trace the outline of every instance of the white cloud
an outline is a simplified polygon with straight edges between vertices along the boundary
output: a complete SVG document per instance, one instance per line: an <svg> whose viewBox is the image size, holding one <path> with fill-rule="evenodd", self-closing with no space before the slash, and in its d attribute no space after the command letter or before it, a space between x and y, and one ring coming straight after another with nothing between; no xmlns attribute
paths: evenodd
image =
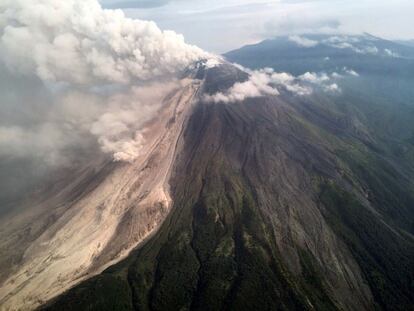
<svg viewBox="0 0 414 311"><path fill-rule="evenodd" d="M343 69L346 74L356 77L360 76L359 75L357 72L351 69L349 69L345 67L343 68L345 69Z"/></svg>
<svg viewBox="0 0 414 311"><path fill-rule="evenodd" d="M324 91L326 92L337 93L341 91L341 90L337 83L333 82L333 80L337 80L343 77L339 74L335 72L329 75L326 73L320 73L308 72L298 77L298 79L304 82L312 84L314 87L318 87Z"/></svg>
<svg viewBox="0 0 414 311"><path fill-rule="evenodd" d="M363 0L300 1L220 0L198 0L196 1L172 1L167 6L150 9L136 9L126 10L128 15L157 21L163 28L176 30L184 34L187 40L209 50L223 53L247 44L253 43L276 36L285 35L299 35L311 33L338 34L359 34L366 32L390 39L394 38L409 39L414 37L414 29L412 25L412 13L414 9L414 2L410 0L381 1Z"/></svg>
<svg viewBox="0 0 414 311"><path fill-rule="evenodd" d="M297 44L297 45L309 48L312 47L316 46L320 43L318 41L307 39L307 38L296 35L294 36L289 36L289 40Z"/></svg>
<svg viewBox="0 0 414 311"><path fill-rule="evenodd" d="M326 39L322 41L322 43L331 47L339 49L349 49L359 54L369 54L376 55L379 51L377 47L371 42L376 40L372 37L367 35L363 36L363 41L362 37L356 36L340 35L342 36L333 36ZM366 41L371 41L368 45Z"/></svg>
<svg viewBox="0 0 414 311"><path fill-rule="evenodd" d="M244 82L238 82L236 83L224 93L220 92L212 95L206 95L204 99L205 101L214 102L221 102L226 103L237 102L242 101L248 98L258 97L266 95L278 95L279 91L275 87L271 86L272 81L271 76L269 73L263 70L261 71L254 71L250 73L250 79Z"/></svg>
<svg viewBox="0 0 414 311"><path fill-rule="evenodd" d="M322 84L330 80L330 77L325 73L319 73L306 72L306 73L298 77L298 79L304 81L315 84Z"/></svg>
<svg viewBox="0 0 414 311"><path fill-rule="evenodd" d="M401 56L397 53L389 49L384 49L384 53L388 56L390 57L397 58Z"/></svg>
<svg viewBox="0 0 414 311"><path fill-rule="evenodd" d="M337 93L335 92L340 92L341 90L337 84L335 83L331 84L330 84L323 86L324 90L328 92L332 92Z"/></svg>
<svg viewBox="0 0 414 311"><path fill-rule="evenodd" d="M342 77L342 75L336 72L334 72L331 74L332 78L337 79L343 78Z"/></svg>
<svg viewBox="0 0 414 311"><path fill-rule="evenodd" d="M239 68L244 70L250 74L248 81L236 83L231 87L227 91L205 96L204 100L208 102L223 103L230 103L239 102L249 98L265 96L276 96L280 94L280 90L283 89L295 95L302 96L306 96L312 94L315 88L330 93L340 93L341 89L336 81L344 76L335 72L329 74L323 73L308 72L300 76L296 77L288 73L280 72L276 72L272 69L268 68L252 71L239 66ZM358 75L355 71L344 68L344 72L350 75Z"/></svg>
<svg viewBox="0 0 414 311"><path fill-rule="evenodd" d="M239 102L249 98L265 96L275 96L279 95L282 89L298 96L305 96L310 95L316 90L320 90L327 93L340 93L342 90L338 84L339 80L345 78L345 75L359 77L359 74L355 71L346 67L342 69L341 73L335 72L330 73L322 72L307 72L297 77L285 72L276 72L271 68L265 68L253 71L236 64L239 69L247 72L250 76L248 80L244 82L240 82L236 83L226 91L204 96L204 100L208 102L221 103L230 103Z"/></svg>
<svg viewBox="0 0 414 311"><path fill-rule="evenodd" d="M363 54L378 54L379 51L377 47L375 46L368 46L364 47L360 48L362 49L357 49L356 51Z"/></svg>

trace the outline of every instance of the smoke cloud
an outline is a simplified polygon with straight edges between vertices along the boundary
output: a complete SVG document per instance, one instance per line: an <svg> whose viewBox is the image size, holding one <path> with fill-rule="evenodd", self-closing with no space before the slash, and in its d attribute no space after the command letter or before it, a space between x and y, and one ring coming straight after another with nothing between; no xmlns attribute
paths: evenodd
<svg viewBox="0 0 414 311"><path fill-rule="evenodd" d="M39 121L28 118L19 124L0 124L0 139L1 153L19 157L29 150L37 150L40 156L44 154L51 155L75 142L74 133L87 133L95 135L104 152L112 153L115 160L131 160L139 154L140 147L143 142L142 135L138 132L144 121L154 116L161 100L161 96L148 98L145 93L152 93L154 85L161 79L165 85L193 62L211 56L197 47L185 43L183 37L171 31L162 31L152 22L126 18L121 10L104 10L96 0L5 0L0 2L0 59L7 68L9 76L24 76L34 81L39 78L43 82L43 92L50 95L47 100L53 103L46 105L44 99L18 97L24 87L20 82L12 86L11 97L15 98L3 106L3 113L14 114L11 119L21 118L17 110L25 110L34 101L39 101ZM16 105L27 106L22 109L15 109ZM77 111L82 111L77 116L73 113ZM3 80L10 79L4 75ZM166 94L158 90L158 94Z"/></svg>
<svg viewBox="0 0 414 311"><path fill-rule="evenodd" d="M45 81L61 81L78 84L117 83L129 83L135 80L149 80L173 74L206 55L200 48L186 44L183 37L171 31L162 31L152 22L126 18L121 10L104 10L96 0L68 0L64 1L46 0L3 0L0 5L0 28L1 33L0 48L2 58L11 69L27 74L35 74Z"/></svg>
<svg viewBox="0 0 414 311"><path fill-rule="evenodd" d="M106 153L113 154L114 161L124 161L131 162L141 154L142 147L145 142L143 135L145 131L145 123L149 121L161 107L163 102L163 97L175 88L179 86L179 81L166 83L156 83L143 87L133 87L126 93L120 93L113 96L109 99L104 112L100 116L92 125L90 129L91 133L97 137L102 150Z"/></svg>
<svg viewBox="0 0 414 311"><path fill-rule="evenodd" d="M14 182L8 184L4 177L0 183L0 203L11 189L17 193L20 186L30 178L28 172L33 172L33 179L39 180L40 176L50 176L51 171L82 165L90 159L106 154L114 160L132 162L140 153L145 140L145 124L155 117L167 93L180 84L177 77L193 63L202 59L211 59L211 55L196 47L185 43L183 36L171 31L161 31L154 22L126 18L121 10L103 9L97 0L1 0L0 8L0 174L15 175ZM25 172L19 169L22 163L27 163ZM29 181L25 184L35 184L39 182Z"/></svg>

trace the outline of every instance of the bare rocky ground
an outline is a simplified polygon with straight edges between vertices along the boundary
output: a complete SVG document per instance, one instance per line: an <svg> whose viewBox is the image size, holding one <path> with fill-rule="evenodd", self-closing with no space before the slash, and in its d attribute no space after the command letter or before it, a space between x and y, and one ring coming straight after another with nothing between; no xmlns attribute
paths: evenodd
<svg viewBox="0 0 414 311"><path fill-rule="evenodd" d="M282 91L278 96L264 96L230 104L204 102L203 95L225 90L236 82L248 78L245 73L227 63L207 70L199 70L194 81L169 97L171 103L155 122L148 125L154 135L149 138L148 152L131 165L101 161L89 170L49 199L10 220L1 245L3 254L18 243L15 255L3 257L2 266L12 267L3 277L0 300L5 310L39 307L44 310L406 310L413 306L412 292L414 243L410 226L414 197L406 176L395 163L372 147L376 141L369 129L356 118L350 118L332 109L329 97L313 96L304 100Z"/></svg>
<svg viewBox="0 0 414 311"><path fill-rule="evenodd" d="M156 231L168 213L171 206L171 200L168 181L178 146L178 141L185 123L192 108L192 102L198 87L197 83L189 79L182 82L182 85L167 96L164 104L156 119L146 125L146 144L141 156L132 163L116 163L104 158L96 159L84 170L75 172L62 181L62 186L43 193L37 201L33 198L27 202L23 211L2 220L0 244L1 258L1 272L0 304L3 310L21 310L32 309L83 280L89 278L122 259L134 248Z"/></svg>

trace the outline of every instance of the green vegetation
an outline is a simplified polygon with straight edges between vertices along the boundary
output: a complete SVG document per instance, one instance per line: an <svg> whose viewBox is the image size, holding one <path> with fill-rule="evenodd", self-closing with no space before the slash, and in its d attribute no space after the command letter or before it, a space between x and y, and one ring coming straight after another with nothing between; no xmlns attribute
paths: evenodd
<svg viewBox="0 0 414 311"><path fill-rule="evenodd" d="M67 293L61 296L56 302L52 301L49 305L44 307L44 310L57 311L90 310L113 311L124 311L133 310L131 298L131 292L127 283L122 279L105 273L83 283Z"/></svg>
<svg viewBox="0 0 414 311"><path fill-rule="evenodd" d="M326 208L325 216L340 238L342 238L349 247L361 268L370 286L376 301L384 310L409 310L413 306L414 278L414 244L411 238L405 237L394 231L376 216L365 206L360 203L355 196L332 183L326 183L322 187L320 200Z"/></svg>
<svg viewBox="0 0 414 311"><path fill-rule="evenodd" d="M412 88L407 88L409 79L388 79L377 70L380 61L337 56L342 60L332 68L344 65L363 73L358 80L344 78L341 85L343 92L335 97L317 93L305 100L281 94L278 99L256 98L237 105L198 105L184 134L185 147L177 162L171 183L175 206L157 233L124 261L108 269L100 275L77 286L47 306L44 310L137 310L142 311L187 310L339 310L345 307L336 291L335 283L324 274L323 259L295 241L284 231L274 224L282 226L292 218L301 225L299 234L309 234L303 229L320 230L312 239L323 239L321 227L326 223L340 243L328 246L345 266L350 259L357 263L373 296L372 308L378 310L412 310L414 305L414 156L414 111ZM318 69L325 56L316 54L309 70L303 58L284 65L299 73ZM207 86L207 92L215 92L219 87L231 85L227 70L218 71L219 83L213 74ZM411 61L405 60L393 69L394 60L390 60L383 69L398 76L398 70L409 76ZM293 254L281 254L276 241L282 241ZM305 217L320 213L324 216L319 223ZM345 245L348 258L334 248L338 245ZM298 262L296 272L286 261L286 257ZM271 58L279 65L279 59L272 53ZM245 77L233 72L238 81ZM313 214L302 212L312 208ZM270 61L264 57L259 62Z"/></svg>
<svg viewBox="0 0 414 311"><path fill-rule="evenodd" d="M310 256L303 250L301 260L304 270L304 279L298 280L292 276L281 262L271 228L263 218L251 193L238 177L226 173L222 166L220 176L211 176L205 180L199 199L193 204L177 205L158 234L125 261L109 269L97 277L74 288L49 306L44 310L294 310L337 310L324 291L323 281L319 276Z"/></svg>
<svg viewBox="0 0 414 311"><path fill-rule="evenodd" d="M318 310L338 310L335 304L327 294L322 275L315 260L311 254L303 250L300 253L300 260L302 268L302 278L298 281L301 282L305 292L308 297L311 297L311 301L318 301Z"/></svg>

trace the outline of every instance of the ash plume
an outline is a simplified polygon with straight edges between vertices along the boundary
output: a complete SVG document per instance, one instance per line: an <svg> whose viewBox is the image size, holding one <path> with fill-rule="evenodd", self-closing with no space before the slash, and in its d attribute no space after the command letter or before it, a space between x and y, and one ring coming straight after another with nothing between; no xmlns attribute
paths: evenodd
<svg viewBox="0 0 414 311"><path fill-rule="evenodd" d="M154 22L127 18L121 10L103 9L97 0L2 0L0 4L0 146L0 174L15 175L13 183L6 181L11 179L2 178L0 200L6 196L10 189L19 194L20 184L32 179L19 169L22 163L31 163L25 171L37 172L29 184L37 184L40 177L50 176L51 171L81 165L88 159L93 159L103 152L116 161L132 162L140 153L141 147L145 142L145 123L155 117L163 102L163 97L181 82L176 78L191 64L202 59L211 58L210 54L194 46L185 43L183 36L171 31L161 31Z"/></svg>
<svg viewBox="0 0 414 311"><path fill-rule="evenodd" d="M135 80L145 81L176 73L206 54L199 48L186 44L183 37L171 31L162 31L152 22L126 18L121 10L104 10L96 0L69 0L65 1L43 0L5 0L0 3L0 21L1 37L0 46L2 58L11 69L27 74L35 74L43 80L52 81L61 81L78 84L117 83L129 83Z"/></svg>
<svg viewBox="0 0 414 311"><path fill-rule="evenodd" d="M175 76L195 61L207 57L207 53L196 47L185 43L183 36L171 31L161 31L153 22L126 18L121 10L104 10L96 0L70 0L66 1L44 0L5 0L0 3L0 59L3 64L2 80L10 80L10 76L42 81L44 94L50 94L46 101L42 98L25 98L18 95L26 91L21 83L13 84L10 99L3 97L1 111L14 119L21 118L20 112L38 101L37 121L28 116L19 124L1 122L0 130L0 144L3 153L20 157L29 149L33 153L52 155L55 163L59 150L67 146L70 134L72 143L77 143L73 137L75 132L87 132L96 137L104 152L113 153L115 160L132 160L142 142L142 137L138 131L142 120L149 120L155 113L161 98L146 98L145 91L156 83L174 80ZM17 110L16 105L27 107ZM75 111L80 111L78 116L73 115Z"/></svg>

